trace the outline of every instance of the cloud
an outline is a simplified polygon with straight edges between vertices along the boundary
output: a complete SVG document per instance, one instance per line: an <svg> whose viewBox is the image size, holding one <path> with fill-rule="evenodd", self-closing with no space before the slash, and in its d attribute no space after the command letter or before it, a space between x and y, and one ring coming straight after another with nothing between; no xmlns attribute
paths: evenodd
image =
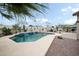
<svg viewBox="0 0 79 59"><path fill-rule="evenodd" d="M73 7L72 12L75 12L79 11L79 8L74 8Z"/></svg>
<svg viewBox="0 0 79 59"><path fill-rule="evenodd" d="M37 22L43 23L48 22L48 19L44 18L43 18L36 19L36 23Z"/></svg>
<svg viewBox="0 0 79 59"><path fill-rule="evenodd" d="M71 25L76 23L76 19L69 19L65 21L64 20L64 24L66 24Z"/></svg>
<svg viewBox="0 0 79 59"><path fill-rule="evenodd" d="M37 19L29 20L28 19L28 23L34 25L41 26L42 24L42 26L47 24L45 23L49 21L48 20L47 18L35 18Z"/></svg>
<svg viewBox="0 0 79 59"><path fill-rule="evenodd" d="M63 12L67 12L71 10L72 8L73 7L69 6L60 10Z"/></svg>
<svg viewBox="0 0 79 59"><path fill-rule="evenodd" d="M69 6L65 8L63 8L60 10L64 13L62 14L66 14L72 12L74 12L72 13L79 11L79 8L76 7L76 8Z"/></svg>

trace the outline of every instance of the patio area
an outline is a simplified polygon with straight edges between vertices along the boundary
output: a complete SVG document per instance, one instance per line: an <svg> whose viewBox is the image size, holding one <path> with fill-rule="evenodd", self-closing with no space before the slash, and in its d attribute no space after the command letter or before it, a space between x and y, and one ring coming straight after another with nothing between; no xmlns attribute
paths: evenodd
<svg viewBox="0 0 79 59"><path fill-rule="evenodd" d="M79 56L79 41L77 40L76 39L76 34L74 33L64 33L61 35L65 38L61 39L60 39L57 37L55 38L48 50L46 54L46 56Z"/></svg>

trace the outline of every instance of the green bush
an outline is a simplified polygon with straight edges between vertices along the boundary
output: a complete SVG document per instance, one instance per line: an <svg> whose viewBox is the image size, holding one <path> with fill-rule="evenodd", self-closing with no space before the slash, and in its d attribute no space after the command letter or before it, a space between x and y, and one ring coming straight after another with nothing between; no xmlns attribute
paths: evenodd
<svg viewBox="0 0 79 59"><path fill-rule="evenodd" d="M3 35L8 35L12 34L11 31L11 29L5 27L1 29L3 30L2 31Z"/></svg>

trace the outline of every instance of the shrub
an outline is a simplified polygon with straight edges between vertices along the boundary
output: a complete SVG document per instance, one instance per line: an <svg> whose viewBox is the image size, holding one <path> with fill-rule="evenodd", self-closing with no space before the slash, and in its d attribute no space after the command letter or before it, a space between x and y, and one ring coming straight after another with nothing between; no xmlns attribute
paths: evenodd
<svg viewBox="0 0 79 59"><path fill-rule="evenodd" d="M53 29L48 30L51 32L53 32Z"/></svg>
<svg viewBox="0 0 79 59"><path fill-rule="evenodd" d="M1 29L3 30L2 31L3 35L8 35L12 34L11 31L11 29L5 27Z"/></svg>

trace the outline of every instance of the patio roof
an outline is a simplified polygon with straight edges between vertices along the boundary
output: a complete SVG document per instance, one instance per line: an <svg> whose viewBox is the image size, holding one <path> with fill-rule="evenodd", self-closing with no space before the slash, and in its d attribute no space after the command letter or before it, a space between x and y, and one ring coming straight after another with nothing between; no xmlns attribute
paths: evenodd
<svg viewBox="0 0 79 59"><path fill-rule="evenodd" d="M74 13L73 12L73 16L79 15L79 11L78 11Z"/></svg>

